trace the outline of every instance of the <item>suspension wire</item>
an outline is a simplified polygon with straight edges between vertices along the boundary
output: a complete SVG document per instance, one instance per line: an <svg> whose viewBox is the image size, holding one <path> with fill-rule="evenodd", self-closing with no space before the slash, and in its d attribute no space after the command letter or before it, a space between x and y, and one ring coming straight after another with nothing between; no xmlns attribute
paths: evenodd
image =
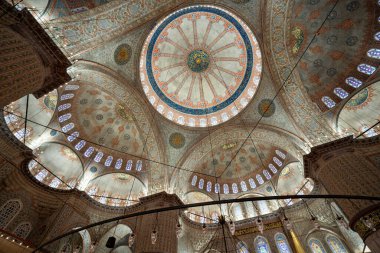
<svg viewBox="0 0 380 253"><path fill-rule="evenodd" d="M306 199L334 199L367 200L380 201L380 196L374 196L352 195L333 195L318 194L314 195L295 195L273 196L267 196L253 197L234 199L224 199L220 200L187 204L172 206L160 208L141 211L142 212L133 213L108 219L88 225L82 227L68 232L54 238L44 243L32 252L35 252L41 249L45 246L64 237L83 230L104 224L116 221L115 220L132 218L132 217L169 211L194 207L206 206L222 204L233 203L237 202L238 203L248 201L257 201L266 200L283 199L292 198L305 200Z"/></svg>

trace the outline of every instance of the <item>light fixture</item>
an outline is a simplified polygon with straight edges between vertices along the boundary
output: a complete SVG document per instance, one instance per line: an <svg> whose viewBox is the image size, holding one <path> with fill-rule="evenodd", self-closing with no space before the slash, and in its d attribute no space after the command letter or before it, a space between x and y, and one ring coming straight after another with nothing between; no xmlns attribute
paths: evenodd
<svg viewBox="0 0 380 253"><path fill-rule="evenodd" d="M153 245L156 244L157 239L158 235L157 231L156 230L155 228L151 233L151 242Z"/></svg>
<svg viewBox="0 0 380 253"><path fill-rule="evenodd" d="M117 239L113 236L112 236L110 237L109 237L106 243L106 247L109 248L114 248L116 240Z"/></svg>
<svg viewBox="0 0 380 253"><path fill-rule="evenodd" d="M178 239L182 237L182 228L180 222L179 224L179 220L176 226L176 235Z"/></svg>
<svg viewBox="0 0 380 253"><path fill-rule="evenodd" d="M133 245L135 241L136 236L133 232L129 235L128 242L128 246L131 248Z"/></svg>
<svg viewBox="0 0 380 253"><path fill-rule="evenodd" d="M231 233L233 236L235 234L236 228L235 224L231 218L229 222L228 221L228 226Z"/></svg>
<svg viewBox="0 0 380 253"><path fill-rule="evenodd" d="M202 223L202 231L205 232L207 228L207 227L205 223Z"/></svg>
<svg viewBox="0 0 380 253"><path fill-rule="evenodd" d="M256 222L258 229L259 230L262 235L264 230L264 225L262 220L261 218L257 218Z"/></svg>
<svg viewBox="0 0 380 253"><path fill-rule="evenodd" d="M348 225L344 218L341 216L337 215L337 216L336 220L339 225L347 229L349 229Z"/></svg>
<svg viewBox="0 0 380 253"><path fill-rule="evenodd" d="M320 230L321 227L318 221L317 217L312 216L311 220L313 223L314 228L318 230Z"/></svg>

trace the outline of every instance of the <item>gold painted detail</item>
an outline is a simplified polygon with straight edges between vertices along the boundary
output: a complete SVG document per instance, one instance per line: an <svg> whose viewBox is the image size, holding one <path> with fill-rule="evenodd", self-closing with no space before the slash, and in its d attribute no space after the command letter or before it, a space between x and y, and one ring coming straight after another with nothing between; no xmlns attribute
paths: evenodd
<svg viewBox="0 0 380 253"><path fill-rule="evenodd" d="M224 144L222 148L225 150L231 149L232 148L236 146L238 144L235 142L232 143Z"/></svg>
<svg viewBox="0 0 380 253"><path fill-rule="evenodd" d="M256 227L250 227L238 230L235 232L235 236L239 236L248 234L257 233L259 232L258 227L254 226ZM267 224L264 224L264 230L267 230L279 228L283 227L282 223L280 221L276 222Z"/></svg>
<svg viewBox="0 0 380 253"><path fill-rule="evenodd" d="M304 34L302 30L298 27L294 27L291 33L294 37L294 44L292 49L292 53L296 55L301 47L301 45L304 40Z"/></svg>
<svg viewBox="0 0 380 253"><path fill-rule="evenodd" d="M364 224L364 223L360 218L353 226L353 230L357 232L364 241L368 236L374 232L374 231ZM362 217L371 217L372 223L373 223L373 227L377 230L380 229L380 209L378 209Z"/></svg>
<svg viewBox="0 0 380 253"><path fill-rule="evenodd" d="M123 104L118 104L116 107L116 111L118 116L125 120L129 122L132 122L133 121L133 117L128 113L125 105Z"/></svg>

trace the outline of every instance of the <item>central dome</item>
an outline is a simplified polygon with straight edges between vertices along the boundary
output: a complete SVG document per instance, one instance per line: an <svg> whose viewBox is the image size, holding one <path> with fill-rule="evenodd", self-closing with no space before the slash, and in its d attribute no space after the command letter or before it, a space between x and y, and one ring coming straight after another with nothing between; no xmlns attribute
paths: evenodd
<svg viewBox="0 0 380 253"><path fill-rule="evenodd" d="M235 15L220 7L201 5L181 9L171 14L159 22L151 32L144 43L140 60L140 76L144 91L150 102L161 115L178 124L196 127L205 127L222 123L237 115L240 111L246 107L256 92L260 79L262 66L261 59L261 53L256 39L247 25Z"/></svg>

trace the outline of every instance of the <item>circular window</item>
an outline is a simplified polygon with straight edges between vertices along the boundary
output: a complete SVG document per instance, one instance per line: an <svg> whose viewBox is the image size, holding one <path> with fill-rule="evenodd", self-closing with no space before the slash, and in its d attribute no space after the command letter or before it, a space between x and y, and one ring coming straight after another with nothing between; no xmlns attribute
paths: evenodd
<svg viewBox="0 0 380 253"><path fill-rule="evenodd" d="M257 41L249 27L239 18L226 10L213 6L199 5L181 9L171 14L158 23L148 36L143 46L140 61L140 76L144 91L148 99L158 112L168 119L178 124L195 127L205 127L219 124L228 120L235 116L246 107L256 92L260 79L262 67L261 54Z"/></svg>

